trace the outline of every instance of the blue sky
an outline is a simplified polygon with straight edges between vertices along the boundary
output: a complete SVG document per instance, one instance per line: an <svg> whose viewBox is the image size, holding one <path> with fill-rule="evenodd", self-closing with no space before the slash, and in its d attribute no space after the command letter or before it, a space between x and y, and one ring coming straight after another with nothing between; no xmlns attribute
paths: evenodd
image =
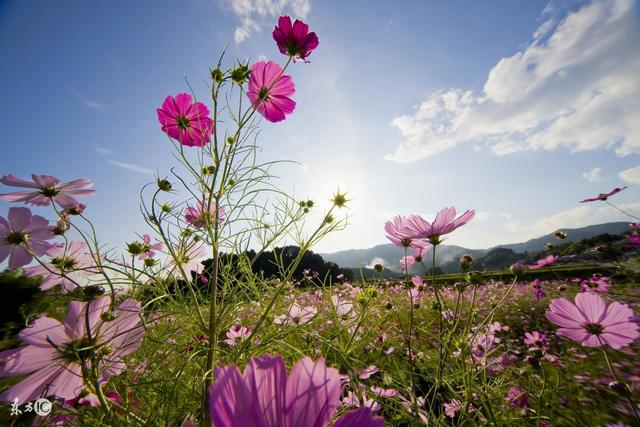
<svg viewBox="0 0 640 427"><path fill-rule="evenodd" d="M280 13L303 18L321 40L309 64L299 63L288 69L296 84L296 112L280 124L262 123L261 160L288 159L302 163L279 168L281 188L316 200L321 211L338 185L351 199L349 228L326 239L315 250L325 252L385 243L383 224L395 214L420 213L429 216L446 206L479 211L476 220L450 237L449 242L473 248L525 240L558 229L626 219L604 204L580 205L577 200L624 185L630 187L611 200L637 214L640 210L640 15L638 3L628 0L586 2L504 1L390 2L386 1L248 0L239 1L141 2L112 1L0 2L0 115L3 132L0 174L12 173L25 179L32 173L53 174L66 181L80 177L92 179L98 192L88 201L88 214L94 221L104 242L115 248L147 230L140 216L138 191L157 174L166 175L174 163L169 145L158 124L155 111L166 95L186 91L185 75L201 98L206 99L208 70L228 42L230 57L284 61L270 35ZM0 215L4 216L9 205L0 201Z"/></svg>

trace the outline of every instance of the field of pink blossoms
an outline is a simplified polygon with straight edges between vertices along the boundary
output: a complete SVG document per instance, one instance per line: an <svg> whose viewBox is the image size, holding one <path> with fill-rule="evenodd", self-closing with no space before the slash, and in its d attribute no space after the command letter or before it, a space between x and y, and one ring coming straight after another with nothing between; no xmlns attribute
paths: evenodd
<svg viewBox="0 0 640 427"><path fill-rule="evenodd" d="M158 107L158 134L166 133L166 149L173 149L179 164L141 191L141 208L149 226L122 248L107 249L85 210L95 190L90 180L83 178L64 183L52 175L33 174L30 179L4 174L0 199L15 204L0 216L0 258L15 275L39 281L40 301L25 308L24 328L0 347L0 425L104 426L333 427L358 426L629 426L640 425L640 297L634 271L638 263L612 264L611 276L561 277L552 281L520 281L517 276L524 270L554 271L557 256L551 254L532 265L512 265L514 280L506 283L487 280L474 268L471 256L461 257L459 282L449 285L438 284L435 277L406 276L395 283L381 278L366 282L320 280L321 285L293 279L304 253L328 234L345 227L346 193L336 192L326 208L279 191L270 180L270 163L256 163L256 138L261 120L280 123L295 111L294 93L298 90L285 70L292 66L308 67L307 60L320 43L305 23L282 16L273 30L273 38L286 63L227 60L223 54L211 68L209 102L196 101L196 94L168 95ZM434 267L438 248L450 233L462 233L476 212L442 208L432 222L417 215L391 217L383 230L372 230L406 250L398 263L406 272L415 262ZM290 263L276 259L280 274L266 278L250 269L257 256L249 256L248 247L260 254L285 241L301 248ZM631 224L628 246L640 248L640 225ZM618 188L583 202L603 202L624 189ZM48 218L31 212L33 206L51 208Z"/></svg>

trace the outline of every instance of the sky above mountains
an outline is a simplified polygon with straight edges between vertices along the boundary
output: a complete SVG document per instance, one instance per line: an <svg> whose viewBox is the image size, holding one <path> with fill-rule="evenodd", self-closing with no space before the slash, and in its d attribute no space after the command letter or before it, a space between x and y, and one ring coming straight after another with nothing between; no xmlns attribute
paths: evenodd
<svg viewBox="0 0 640 427"><path fill-rule="evenodd" d="M525 240L559 229L628 219L605 203L579 204L579 200L625 185L629 187L609 200L632 213L640 214L640 5L632 0L575 1L411 2L363 1L265 0L173 2L160 0L152 2L42 2L0 1L0 74L2 142L0 172L26 178L32 173L55 175L66 181L85 176L93 181L98 192L88 201L87 213L94 221L104 242L117 247L147 230L139 211L139 189L156 175L165 176L174 162L169 145L158 124L155 111L166 95L186 91L185 75L199 98L206 99L208 71L228 43L228 57L284 61L270 35L280 14L303 18L321 41L308 64L298 63L288 69L296 85L296 111L282 124L262 123L261 160L289 159L298 162L277 168L280 187L302 198L313 198L321 211L337 188L348 192L350 225L315 248L320 253L385 243L383 224L395 214L419 213L431 217L444 206L477 210L476 219L453 234L448 243L476 249ZM10 205L0 201L0 216Z"/></svg>

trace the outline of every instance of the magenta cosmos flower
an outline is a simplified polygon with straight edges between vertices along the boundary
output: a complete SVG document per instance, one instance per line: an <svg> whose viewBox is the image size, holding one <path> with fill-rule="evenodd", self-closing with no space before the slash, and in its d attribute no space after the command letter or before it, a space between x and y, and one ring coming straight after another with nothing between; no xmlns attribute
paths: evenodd
<svg viewBox="0 0 640 427"><path fill-rule="evenodd" d="M145 251L141 252L138 257L140 260L144 260L148 258L152 258L155 256L156 252L162 250L164 246L162 242L157 241L156 243L151 243L151 237L147 234L143 234L143 243Z"/></svg>
<svg viewBox="0 0 640 427"><path fill-rule="evenodd" d="M208 208L205 207L205 203L201 201L198 201L195 207L187 206L184 210L184 215L186 222L192 225L196 228L205 228L211 226L215 223L215 216L216 204L214 200L211 200ZM218 218L218 223L221 224L224 220L225 211L224 208L220 207L217 214Z"/></svg>
<svg viewBox="0 0 640 427"><path fill-rule="evenodd" d="M36 191L24 191L4 194L0 194L0 200L11 202L23 202L30 205L41 206L49 205L52 200L60 206L66 209L81 205L73 196L89 196L94 194L93 183L86 179L77 179L68 183L60 184L60 180L53 176L32 174L32 182L20 179L10 174L2 177L0 182L8 186L20 187L33 189Z"/></svg>
<svg viewBox="0 0 640 427"><path fill-rule="evenodd" d="M32 253L42 257L53 245L47 241L55 237L48 224L48 220L38 215L32 215L31 211L27 208L19 207L11 207L8 212L7 218L0 216L0 263L8 258L8 264L9 268L14 268L21 267L28 264L32 261L33 257Z"/></svg>
<svg viewBox="0 0 640 427"><path fill-rule="evenodd" d="M191 146L204 147L210 140L210 136L214 130L213 120L209 116L209 111L205 104L198 102L193 102L191 95L184 93L179 93L175 97L167 96L161 107L157 111L158 119L165 133L185 146Z"/></svg>
<svg viewBox="0 0 640 427"><path fill-rule="evenodd" d="M397 215L392 220L385 223L385 234L388 239L397 246L405 248L416 248L415 255L423 256L430 248L429 244L423 239L418 239L413 236L413 231L408 229L409 224L407 218L403 216Z"/></svg>
<svg viewBox="0 0 640 427"><path fill-rule="evenodd" d="M560 327L557 332L559 336L564 336L587 347L598 347L604 345L617 349L628 345L640 336L637 324L631 321L635 313L626 305L615 301L607 307L603 298L599 294L586 292L577 294L575 298L575 304L566 299L552 299L549 309L546 313L546 317L552 322Z"/></svg>
<svg viewBox="0 0 640 427"><path fill-rule="evenodd" d="M431 223L418 215L410 215L407 219L406 231L415 239L426 239L433 245L437 245L442 242L441 237L470 222L476 212L472 210L466 210L463 214L456 218L456 209L452 207L442 209L436 216L435 220Z"/></svg>
<svg viewBox="0 0 640 427"><path fill-rule="evenodd" d="M553 264L557 261L558 257L557 255L551 255L539 260L534 264L528 266L529 269L539 269Z"/></svg>
<svg viewBox="0 0 640 427"><path fill-rule="evenodd" d="M338 371L325 365L324 359L313 361L306 356L295 364L288 376L282 356L264 356L251 358L242 375L234 364L216 369L216 378L209 390L209 407L211 418L216 427L301 427L326 427L337 410L341 392L340 375ZM383 426L383 418L371 417L367 407L338 418L333 426L370 427Z"/></svg>
<svg viewBox="0 0 640 427"><path fill-rule="evenodd" d="M109 377L120 374L125 366L121 358L131 353L140 346L144 332L140 324L140 304L136 301L129 299L120 304L113 313L114 320L106 321L101 318L109 311L111 299L107 296L89 303L77 301L70 301L68 315L63 323L48 317L40 317L31 325L20 332L19 337L28 345L0 353L0 377L30 375L1 394L0 401L10 402L17 398L19 402L33 401L41 397L53 396L67 400L77 397L85 387L82 375L82 367L91 368L93 362L97 362L101 382L106 382ZM91 337L86 332L87 313Z"/></svg>
<svg viewBox="0 0 640 427"><path fill-rule="evenodd" d="M625 187L619 188L615 188L608 193L599 193L596 197L592 198L588 198L580 201L580 203L582 203L596 201L600 200L601 201L605 201L610 197L626 189L627 187L626 185Z"/></svg>
<svg viewBox="0 0 640 427"><path fill-rule="evenodd" d="M308 33L309 28L307 24L297 19L292 25L290 16L280 16L278 23L273 32L273 37L277 44L280 52L290 57L295 61L300 60L307 62L307 58L311 53L319 44L318 38L315 32Z"/></svg>
<svg viewBox="0 0 640 427"><path fill-rule="evenodd" d="M547 346L548 342L546 336L537 331L530 332L525 332L524 337L524 343L529 347L543 348Z"/></svg>
<svg viewBox="0 0 640 427"><path fill-rule="evenodd" d="M30 277L39 276L43 277L39 288L44 291L48 290L58 285L63 293L70 292L84 283L87 276L96 274L94 268L94 260L92 256L88 251L87 243L76 241L71 241L65 246L55 246L49 249L47 252L51 259L46 264L25 268L25 274Z"/></svg>
<svg viewBox="0 0 640 427"><path fill-rule="evenodd" d="M282 74L283 70L278 64L272 61L267 62L261 61L252 65L247 94L254 108L270 122L278 122L284 120L286 116L294 111L296 104L290 97L295 93L295 86L290 76Z"/></svg>

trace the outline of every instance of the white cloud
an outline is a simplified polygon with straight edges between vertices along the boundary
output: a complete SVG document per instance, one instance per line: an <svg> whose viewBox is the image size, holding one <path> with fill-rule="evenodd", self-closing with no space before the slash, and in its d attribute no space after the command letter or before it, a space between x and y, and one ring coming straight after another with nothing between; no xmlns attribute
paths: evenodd
<svg viewBox="0 0 640 427"><path fill-rule="evenodd" d="M506 224L507 234L507 239L514 242L519 241L524 241L550 233L560 229L585 227L585 226L610 222L623 221L633 222L634 220L607 205L600 203L593 203L591 204L584 204L552 215L548 217L537 220L532 223L525 223L519 220L510 222ZM640 215L640 202L624 204L618 206L623 210L633 215Z"/></svg>
<svg viewBox="0 0 640 427"><path fill-rule="evenodd" d="M586 180L593 183L599 182L603 179L602 178L601 174L602 168L598 167L595 167L589 171L582 174L582 177Z"/></svg>
<svg viewBox="0 0 640 427"><path fill-rule="evenodd" d="M617 175L623 180L632 184L640 185L640 166L622 171Z"/></svg>
<svg viewBox="0 0 640 427"><path fill-rule="evenodd" d="M82 93L75 89L71 88L69 90L87 107L96 110L104 110L108 107L106 105L91 99L86 98Z"/></svg>
<svg viewBox="0 0 640 427"><path fill-rule="evenodd" d="M225 0L223 4L228 9L239 19L240 23L234 30L234 39L236 43L241 43L251 36L255 32L260 32L262 29L262 21L266 18L271 19L286 12L291 14L293 19L297 18L306 19L311 7L309 0Z"/></svg>
<svg viewBox="0 0 640 427"><path fill-rule="evenodd" d="M113 160L109 160L108 163L118 167L138 173L143 174L152 174L155 173L151 170L135 164L117 161Z"/></svg>
<svg viewBox="0 0 640 427"><path fill-rule="evenodd" d="M482 143L490 146L497 156L528 150L552 150L562 146L578 151L613 148L620 156L640 152L640 70L640 25L633 0L602 0L583 7L561 20L550 16L535 32L530 43L511 57L502 58L490 71L481 94L457 89L442 90L429 95L413 114L396 117L391 122L405 139L387 159L399 161L412 161L432 155L466 142ZM550 8L543 15L555 13Z"/></svg>
<svg viewBox="0 0 640 427"><path fill-rule="evenodd" d="M97 153L103 156L106 156L111 154L111 152L109 149L99 146L94 147L94 148Z"/></svg>

